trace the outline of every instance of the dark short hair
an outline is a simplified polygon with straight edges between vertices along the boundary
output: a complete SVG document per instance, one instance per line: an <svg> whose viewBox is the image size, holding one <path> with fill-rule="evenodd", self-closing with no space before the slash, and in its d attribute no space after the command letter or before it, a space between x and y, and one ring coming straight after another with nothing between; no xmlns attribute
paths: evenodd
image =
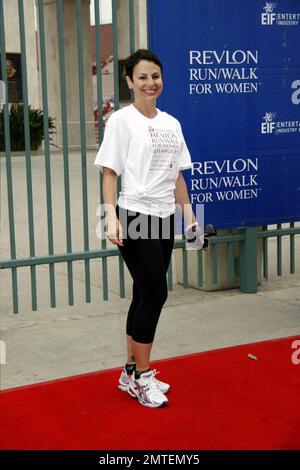
<svg viewBox="0 0 300 470"><path fill-rule="evenodd" d="M162 64L155 54L151 51L146 49L139 49L136 51L131 55L127 58L125 64L126 76L129 76L132 81L133 79L133 70L136 65L141 61L144 60L155 63L155 64L159 66L161 70L161 73L163 73L163 69Z"/></svg>

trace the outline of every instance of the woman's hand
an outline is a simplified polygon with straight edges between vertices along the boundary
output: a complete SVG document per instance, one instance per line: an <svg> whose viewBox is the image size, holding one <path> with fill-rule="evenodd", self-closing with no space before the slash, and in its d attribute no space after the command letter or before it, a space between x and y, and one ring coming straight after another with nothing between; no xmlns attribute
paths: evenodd
<svg viewBox="0 0 300 470"><path fill-rule="evenodd" d="M106 229L107 238L115 245L119 246L123 246L122 233L122 227L117 217L115 207L116 193L117 175L114 170L103 166L103 172L104 176L103 181L103 197L105 205L106 223Z"/></svg>
<svg viewBox="0 0 300 470"><path fill-rule="evenodd" d="M115 245L120 246L124 246L123 244L123 240L122 227L117 217L109 217L107 221L106 228L107 238Z"/></svg>
<svg viewBox="0 0 300 470"><path fill-rule="evenodd" d="M197 222L192 224L185 229L186 245L186 249L202 250L204 246L204 240L205 242L204 235L203 231L199 226Z"/></svg>

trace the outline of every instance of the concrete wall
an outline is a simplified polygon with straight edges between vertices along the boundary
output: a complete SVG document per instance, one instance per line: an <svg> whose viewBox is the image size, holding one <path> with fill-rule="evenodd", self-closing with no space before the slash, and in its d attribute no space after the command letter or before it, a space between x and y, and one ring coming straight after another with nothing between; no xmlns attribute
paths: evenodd
<svg viewBox="0 0 300 470"><path fill-rule="evenodd" d="M118 10L118 19L119 49L119 59L125 59L130 53L130 45L129 22L129 4L127 0L118 0L117 6ZM135 0L134 6L135 12L135 49L143 48L147 48L147 23L146 4L146 0Z"/></svg>
<svg viewBox="0 0 300 470"><path fill-rule="evenodd" d="M66 97L69 145L74 147L80 146L80 119L79 96L79 75L78 70L77 45L76 5L74 0L64 0L63 5L64 29L65 65L66 83ZM61 103L60 81L59 74L59 49L57 27L56 0L46 0L44 9L47 71L47 78L49 106L49 115L56 117L57 133L54 140L57 146L62 146ZM90 0L82 0L82 28L83 46L84 78L85 109L86 119L86 137L88 146L95 145L95 138L93 108L92 64L90 41Z"/></svg>
<svg viewBox="0 0 300 470"><path fill-rule="evenodd" d="M136 49L143 48L148 48L147 33L147 5L146 0L135 0L135 13L136 17L135 26L135 43Z"/></svg>

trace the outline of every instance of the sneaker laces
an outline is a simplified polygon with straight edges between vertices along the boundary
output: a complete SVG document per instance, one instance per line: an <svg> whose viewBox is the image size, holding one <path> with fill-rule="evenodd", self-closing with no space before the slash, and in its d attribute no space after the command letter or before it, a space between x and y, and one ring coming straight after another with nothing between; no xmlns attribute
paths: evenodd
<svg viewBox="0 0 300 470"><path fill-rule="evenodd" d="M152 370L148 377L144 377L142 376L140 377L141 381L141 385L144 389L145 391L149 391L150 393L154 392L158 392L157 391L161 393L157 383L155 379L155 376L158 372L156 370Z"/></svg>
<svg viewBox="0 0 300 470"><path fill-rule="evenodd" d="M158 371L155 369L152 370L153 376L154 378L155 376L156 375L160 373L160 371Z"/></svg>

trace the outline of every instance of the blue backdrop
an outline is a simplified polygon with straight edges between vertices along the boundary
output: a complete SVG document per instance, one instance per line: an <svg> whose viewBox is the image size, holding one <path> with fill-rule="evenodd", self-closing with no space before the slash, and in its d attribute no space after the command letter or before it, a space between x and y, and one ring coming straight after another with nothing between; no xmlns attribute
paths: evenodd
<svg viewBox="0 0 300 470"><path fill-rule="evenodd" d="M300 220L300 0L278 0L276 4L259 0L158 0L148 0L149 46L161 59L164 69L164 90L158 102L159 108L179 118L195 167L185 172L193 205L205 203L205 222L213 222L218 228L260 225Z"/></svg>

